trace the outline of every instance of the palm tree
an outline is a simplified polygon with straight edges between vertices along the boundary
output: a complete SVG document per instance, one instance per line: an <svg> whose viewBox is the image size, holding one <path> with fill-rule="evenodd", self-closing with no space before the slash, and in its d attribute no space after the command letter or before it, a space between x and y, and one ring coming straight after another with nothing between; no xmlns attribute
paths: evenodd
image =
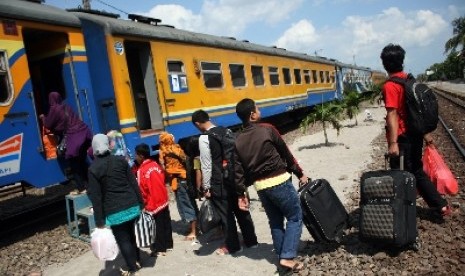
<svg viewBox="0 0 465 276"><path fill-rule="evenodd" d="M329 143L326 129L328 123L332 125L337 131L338 136L342 127L340 123L341 118L341 114L343 110L341 104L337 103L331 102L315 106L311 113L306 116L301 122L300 127L304 133L310 124L313 126L315 123L320 122L322 123L325 140L325 145L329 147Z"/></svg>
<svg viewBox="0 0 465 276"><path fill-rule="evenodd" d="M357 91L353 90L349 90L349 91L344 93L345 95L342 104L347 116L351 119L355 118L355 125L358 126L357 115L358 114L360 109L359 106L362 101L363 101L363 97Z"/></svg>
<svg viewBox="0 0 465 276"><path fill-rule="evenodd" d="M450 50L455 51L458 46L461 45L462 47L462 55L465 49L465 17L460 17L458 18L457 18L452 21L453 31L454 36L447 41L445 45L445 53L449 52Z"/></svg>

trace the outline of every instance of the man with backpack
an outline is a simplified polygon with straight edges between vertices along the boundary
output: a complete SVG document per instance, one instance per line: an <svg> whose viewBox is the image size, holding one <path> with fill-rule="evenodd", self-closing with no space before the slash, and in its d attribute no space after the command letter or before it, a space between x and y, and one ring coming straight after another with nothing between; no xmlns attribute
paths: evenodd
<svg viewBox="0 0 465 276"><path fill-rule="evenodd" d="M216 254L221 255L234 254L242 250L237 231L236 218L244 240L245 247L256 247L258 244L254 226L249 210L240 210L238 206L238 199L234 189L234 137L231 130L220 126L215 126L210 120L208 113L203 110L197 110L192 115L192 123L203 133L199 138L200 159L202 174L202 182L205 193L205 197L211 201L221 219L221 224L225 237L225 244L216 250Z"/></svg>
<svg viewBox="0 0 465 276"><path fill-rule="evenodd" d="M400 159L399 157L402 153L404 157L404 168L415 176L418 191L430 208L444 216L450 215L452 211L446 200L441 197L434 185L427 176L423 170L422 158L423 148L423 141L429 146L433 146L433 139L431 132L436 128L437 122L437 103L436 106L430 91L426 91L422 84L418 84L411 75L406 74L403 70L403 64L405 55L405 51L401 46L390 44L383 48L380 56L385 70L389 73L389 78L383 86L383 95L387 112L386 121L386 134L388 145L388 152L390 156L390 167L396 169L400 167ZM414 99L423 96L423 100L419 102Z"/></svg>

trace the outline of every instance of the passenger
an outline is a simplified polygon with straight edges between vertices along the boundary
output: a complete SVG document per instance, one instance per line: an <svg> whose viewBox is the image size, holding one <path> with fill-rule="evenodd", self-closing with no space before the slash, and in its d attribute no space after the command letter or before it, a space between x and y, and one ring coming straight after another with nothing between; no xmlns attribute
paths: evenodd
<svg viewBox="0 0 465 276"><path fill-rule="evenodd" d="M173 246L173 242L171 221L168 192L165 183L165 178L163 170L159 164L151 159L150 158L150 147L146 144L143 143L136 146L135 150L137 163L140 164L137 173L137 178L143 199L144 203L144 210L153 216L156 225L155 242L151 247L152 251L150 255L153 257L166 256L167 251L172 250Z"/></svg>
<svg viewBox="0 0 465 276"><path fill-rule="evenodd" d="M130 151L126 146L122 133L116 130L112 130L107 133L107 135L109 139L111 154L125 157L131 167L134 165L133 157Z"/></svg>
<svg viewBox="0 0 465 276"><path fill-rule="evenodd" d="M194 199L199 199L203 196L202 187L202 176L200 159L199 142L199 138L194 136L189 139L188 144L186 148L186 154L188 158L188 162L192 163L192 170L191 175L194 192ZM189 179L189 172L187 172L188 176Z"/></svg>
<svg viewBox="0 0 465 276"><path fill-rule="evenodd" d="M406 107L404 98L404 88L399 84L389 81L383 85L383 95L387 112L386 121L386 134L388 145L388 153L395 158L390 158L390 168L400 168L400 152L404 155L404 169L415 175L418 191L430 208L444 216L450 215L452 211L446 200L441 197L434 185L426 175L423 169L422 159L423 147L423 140L428 146L433 146L433 136L429 133L423 136L414 134L408 132L408 127L406 123ZM401 46L397 45L389 44L381 52L381 57L383 65L390 77L394 77L407 78L407 74L403 70L403 64L405 55L405 51Z"/></svg>
<svg viewBox="0 0 465 276"><path fill-rule="evenodd" d="M261 114L254 101L246 98L240 101L236 106L236 112L243 124L243 129L236 138L235 176L239 207L244 210L249 210L249 201L246 195L246 188L252 184L256 189L269 221L274 249L279 259L278 272L298 272L304 268L303 264L295 260L302 230L302 212L297 192L292 183L290 173L294 173L299 179L301 184L307 183L308 179L287 147L277 130L271 124L258 124ZM286 227L284 227L284 219L286 219Z"/></svg>
<svg viewBox="0 0 465 276"><path fill-rule="evenodd" d="M119 248L127 266L128 270L122 270L122 275L133 275L140 267L140 253L137 247L136 242L134 223L140 215L143 206L143 202L140 191L134 176L130 171L129 165L125 159L119 156L114 156L110 154L109 143L108 137L103 134L98 134L93 137L92 146L95 158L89 169L89 178L88 195L92 203L96 227L103 228L107 225L110 226Z"/></svg>
<svg viewBox="0 0 465 276"><path fill-rule="evenodd" d="M187 160L186 156L180 145L176 144L173 135L167 132L162 132L159 137L160 147L159 156L160 164L164 167L168 177L171 188L175 195L177 206L181 219L189 224L189 228L184 239L187 241L194 241L197 237L197 221L198 209L194 199L189 195L188 191L187 174L185 165Z"/></svg>
<svg viewBox="0 0 465 276"><path fill-rule="evenodd" d="M77 116L69 105L63 103L62 96L57 92L51 92L49 95L49 103L50 107L48 115L40 114L40 118L45 127L51 131L56 135L66 139L66 147L65 160L67 160L76 183L76 189L71 192L71 194L85 193L88 179L87 178L88 167L87 160L87 150L90 146L92 137L91 131L85 123Z"/></svg>
<svg viewBox="0 0 465 276"><path fill-rule="evenodd" d="M249 211L239 209L237 196L234 190L234 183L229 183L229 181L223 177L223 165L222 144L216 139L211 137L208 133L219 131L221 127L215 126L210 120L208 113L202 110L197 110L192 115L192 121L197 128L203 133L199 138L199 146L203 185L205 197L210 199L221 219L221 224L225 237L225 244L215 251L218 255L234 254L242 250L237 231L236 218L242 233L244 243L246 247L256 247L258 244L254 225Z"/></svg>

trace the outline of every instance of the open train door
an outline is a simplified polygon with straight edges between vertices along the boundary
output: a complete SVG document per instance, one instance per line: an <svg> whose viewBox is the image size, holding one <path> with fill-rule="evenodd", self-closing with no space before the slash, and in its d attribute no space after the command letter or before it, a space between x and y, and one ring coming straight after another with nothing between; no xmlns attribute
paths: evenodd
<svg viewBox="0 0 465 276"><path fill-rule="evenodd" d="M38 115L48 113L48 92L55 91L62 93L63 97L67 98L69 91L65 90L64 71L64 61L68 39L68 34L64 32L49 31L44 28L22 28L22 35L23 45L16 51L16 55L10 65L14 82L20 86L14 88L18 91L9 110L5 115L5 119L2 125L2 136L8 135L16 137L11 147L15 149L18 148L16 156L19 165L18 172L2 178L2 182L25 182L37 187L42 187L61 182L66 180L62 162L57 162L57 159L50 159L45 156L42 138L42 125ZM5 146L9 146L8 141L4 142Z"/></svg>
<svg viewBox="0 0 465 276"><path fill-rule="evenodd" d="M126 53L126 60L129 73L131 90L135 107L137 126L141 132L152 130L163 130L163 120L158 93L156 85L156 77L154 69L151 51L149 43L126 41L124 46Z"/></svg>

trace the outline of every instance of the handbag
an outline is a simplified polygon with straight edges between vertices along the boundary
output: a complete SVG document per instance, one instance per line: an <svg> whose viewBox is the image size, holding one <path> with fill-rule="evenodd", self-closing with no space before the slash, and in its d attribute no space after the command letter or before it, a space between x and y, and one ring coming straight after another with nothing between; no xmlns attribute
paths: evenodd
<svg viewBox="0 0 465 276"><path fill-rule="evenodd" d="M216 211L215 210L211 200L207 199L202 204L199 213L199 218L200 228L202 232L202 233L206 233L216 227L220 222L220 218Z"/></svg>
<svg viewBox="0 0 465 276"><path fill-rule="evenodd" d="M154 219L151 215L145 212L142 212L139 218L135 222L135 231L136 241L137 247L142 248L148 247L155 242L155 232L156 228Z"/></svg>
<svg viewBox="0 0 465 276"><path fill-rule="evenodd" d="M44 149L45 156L47 160L52 159L56 159L57 157L57 145L56 136L43 126L42 127L42 138Z"/></svg>
<svg viewBox="0 0 465 276"><path fill-rule="evenodd" d="M64 158L64 157L66 153L66 135L64 135L60 141L56 148L56 155L60 158Z"/></svg>
<svg viewBox="0 0 465 276"><path fill-rule="evenodd" d="M424 151L423 160L423 168L425 172L429 177L431 181L435 184L437 189L439 193L443 195L447 194L452 195L456 195L458 192L458 184L457 180L452 173L440 154L435 147L427 146Z"/></svg>

